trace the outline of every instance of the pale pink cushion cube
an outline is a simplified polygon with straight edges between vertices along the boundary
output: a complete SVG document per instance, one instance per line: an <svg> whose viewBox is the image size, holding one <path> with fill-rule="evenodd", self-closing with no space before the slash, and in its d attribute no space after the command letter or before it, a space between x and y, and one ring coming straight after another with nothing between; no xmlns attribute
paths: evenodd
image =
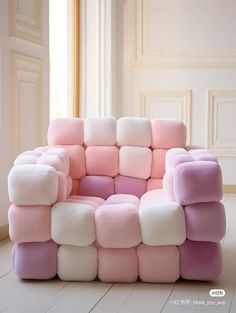
<svg viewBox="0 0 236 313"><path fill-rule="evenodd" d="M201 203L189 205L185 207L185 216L186 222L187 238L196 241L220 242L223 237L224 237L226 229L226 223L225 210L223 204L216 202L211 203Z"/></svg>
<svg viewBox="0 0 236 313"><path fill-rule="evenodd" d="M113 146L91 146L87 147L85 155L86 155L86 171L88 175L102 175L115 177L118 173L119 161L119 151L117 147Z"/></svg>
<svg viewBox="0 0 236 313"><path fill-rule="evenodd" d="M149 191L162 188L163 182L163 181L164 180L160 179L149 178L147 181L146 191Z"/></svg>
<svg viewBox="0 0 236 313"><path fill-rule="evenodd" d="M105 146L112 146L116 144L116 119L112 117L101 117L97 118L87 118L84 123L84 140L86 145L89 146L93 145L98 146L98 145Z"/></svg>
<svg viewBox="0 0 236 313"><path fill-rule="evenodd" d="M154 119L156 120L152 120L152 148L167 149L175 147L184 147L186 143L186 127L182 122L175 120L162 120Z"/></svg>
<svg viewBox="0 0 236 313"><path fill-rule="evenodd" d="M71 195L78 195L79 193L79 182L81 182L77 179L73 179L72 182L72 186Z"/></svg>
<svg viewBox="0 0 236 313"><path fill-rule="evenodd" d="M165 162L166 150L164 149L154 149L152 153L152 161L151 174L151 178L163 178L165 171Z"/></svg>
<svg viewBox="0 0 236 313"><path fill-rule="evenodd" d="M117 122L117 142L119 146L133 146L150 147L151 143L151 123L149 119L143 118L125 117L121 117Z"/></svg>
<svg viewBox="0 0 236 313"><path fill-rule="evenodd" d="M138 266L137 253L135 248L123 249L110 249L98 248L98 277L101 281L106 282L117 282L128 283L135 282L138 277Z"/></svg>
<svg viewBox="0 0 236 313"><path fill-rule="evenodd" d="M125 146L120 148L120 162L119 169L120 175L133 177L142 179L146 179L150 177L151 169L152 157L152 153L150 149L145 147L137 147Z"/></svg>
<svg viewBox="0 0 236 313"><path fill-rule="evenodd" d="M183 163L177 166L174 173L174 192L176 200L182 205L186 205L195 203L206 202L219 202L222 198L222 178L220 166L217 163L209 161L197 161L191 162Z"/></svg>
<svg viewBox="0 0 236 313"><path fill-rule="evenodd" d="M118 194L128 194L133 195L139 198L143 195L146 190L146 180L137 178L124 176L119 175L114 178L115 188L115 193Z"/></svg>
<svg viewBox="0 0 236 313"><path fill-rule="evenodd" d="M126 203L133 204L138 207L140 202L139 198L133 195L127 194L115 194L111 196L106 200L105 204L117 204Z"/></svg>
<svg viewBox="0 0 236 313"><path fill-rule="evenodd" d="M120 204L106 204L99 207L96 211L95 215L96 231L96 235L97 241L99 245L105 248L128 248L133 247L139 244L141 240L139 224L139 220L138 209L134 204L126 203L122 203Z"/></svg>
<svg viewBox="0 0 236 313"><path fill-rule="evenodd" d="M64 201L67 197L67 192L68 190L67 181L68 183L67 179L66 175L65 175L59 171L57 171L58 177L58 187L57 202L60 201Z"/></svg>
<svg viewBox="0 0 236 313"><path fill-rule="evenodd" d="M106 176L85 176L80 179L79 191L79 195L88 196L98 197L103 199L107 199L110 196L114 194L114 181L112 177Z"/></svg>
<svg viewBox="0 0 236 313"><path fill-rule="evenodd" d="M142 244L137 248L138 260L139 276L142 281L152 283L173 283L179 278L180 274L180 270L179 261L180 257L178 248L175 246L159 246L153 247Z"/></svg>
<svg viewBox="0 0 236 313"><path fill-rule="evenodd" d="M66 150L69 156L70 170L70 175L72 178L73 179L79 179L83 176L86 175L85 156L85 152L84 147L83 147L79 145L65 145L60 147L64 148Z"/></svg>
<svg viewBox="0 0 236 313"><path fill-rule="evenodd" d="M8 213L9 227L9 233L11 240L18 243L25 242L42 242L47 241L51 239L51 206L18 206L12 205L9 209Z"/></svg>
<svg viewBox="0 0 236 313"><path fill-rule="evenodd" d="M60 118L51 121L48 130L48 144L51 145L60 145L64 144L71 145L77 144L75 145L82 145L83 143L84 131L83 127L84 123L82 119L78 118Z"/></svg>

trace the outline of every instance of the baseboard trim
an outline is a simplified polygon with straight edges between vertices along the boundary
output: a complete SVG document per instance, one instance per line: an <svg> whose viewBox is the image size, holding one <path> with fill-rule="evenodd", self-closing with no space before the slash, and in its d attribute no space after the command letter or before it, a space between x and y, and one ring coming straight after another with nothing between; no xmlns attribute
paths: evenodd
<svg viewBox="0 0 236 313"><path fill-rule="evenodd" d="M236 185L224 185L223 188L224 193L229 194L236 194Z"/></svg>
<svg viewBox="0 0 236 313"><path fill-rule="evenodd" d="M9 237L9 225L3 225L5 226L0 226L0 240L8 239Z"/></svg>

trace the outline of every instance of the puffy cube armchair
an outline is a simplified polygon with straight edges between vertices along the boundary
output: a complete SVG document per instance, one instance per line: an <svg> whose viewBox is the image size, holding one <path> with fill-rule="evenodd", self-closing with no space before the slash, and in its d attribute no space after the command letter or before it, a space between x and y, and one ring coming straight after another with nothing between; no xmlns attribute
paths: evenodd
<svg viewBox="0 0 236 313"><path fill-rule="evenodd" d="M180 277L191 280L214 281L221 272L222 259L220 242L225 233L225 214L224 207L220 202L222 198L222 181L221 170L216 158L207 150L186 147L186 128L183 123L173 120L150 120L143 118L124 117L117 120L111 117L82 119L77 118L57 119L52 121L48 130L48 146L37 148L33 151L24 152L17 157L8 177L9 195L12 205L9 210L9 226L11 240L15 242L13 250L13 264L15 273L22 279L50 279L57 275L63 280L88 281L98 278L105 282L134 282L139 278L145 282L163 283L176 281Z"/></svg>

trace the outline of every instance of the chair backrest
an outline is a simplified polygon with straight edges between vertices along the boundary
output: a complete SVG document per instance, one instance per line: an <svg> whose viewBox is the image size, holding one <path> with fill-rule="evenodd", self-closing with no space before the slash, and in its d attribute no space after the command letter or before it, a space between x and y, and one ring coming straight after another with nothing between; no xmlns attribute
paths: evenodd
<svg viewBox="0 0 236 313"><path fill-rule="evenodd" d="M126 193L135 195L141 197L144 192L162 187L162 180L165 170L165 156L168 149L176 147L185 147L186 141L186 127L182 122L174 120L149 120L145 118L124 117L117 120L111 117L103 117L101 118L89 118L85 120L78 118L66 118L53 120L49 125L48 134L48 144L51 146L63 147L68 152L70 160L70 174L73 180L72 194L76 194L101 197L105 199L113 194L120 193Z"/></svg>

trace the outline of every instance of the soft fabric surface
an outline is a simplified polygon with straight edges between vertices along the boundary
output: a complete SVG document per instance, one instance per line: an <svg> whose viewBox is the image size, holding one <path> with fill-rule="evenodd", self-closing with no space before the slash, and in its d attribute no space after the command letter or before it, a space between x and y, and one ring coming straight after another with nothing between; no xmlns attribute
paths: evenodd
<svg viewBox="0 0 236 313"><path fill-rule="evenodd" d="M133 195L127 194L116 194L111 196L106 200L105 204L134 204L137 208L139 205L140 201L138 197Z"/></svg>
<svg viewBox="0 0 236 313"><path fill-rule="evenodd" d="M119 282L128 283L135 282L138 277L138 266L137 253L135 248L123 249L110 249L98 248L98 260L99 264L98 269L98 277L101 281L106 282Z"/></svg>
<svg viewBox="0 0 236 313"><path fill-rule="evenodd" d="M146 191L149 191L162 188L163 184L163 180L162 179L158 179L150 178L147 180Z"/></svg>
<svg viewBox="0 0 236 313"><path fill-rule="evenodd" d="M145 147L137 147L125 146L120 148L119 153L120 164L119 165L119 171L120 175L133 177L142 179L146 179L149 178L151 171L152 157L152 153L150 149Z"/></svg>
<svg viewBox="0 0 236 313"><path fill-rule="evenodd" d="M139 276L142 281L152 283L172 283L176 281L180 275L179 260L179 249L175 246L161 246L153 247L142 244L137 248L138 260Z"/></svg>
<svg viewBox="0 0 236 313"><path fill-rule="evenodd" d="M14 162L14 165L31 164L36 164L38 159L38 156L34 155L33 155L27 154L29 155L21 155L17 156L17 157Z"/></svg>
<svg viewBox="0 0 236 313"><path fill-rule="evenodd" d="M151 143L151 125L150 120L144 118L122 117L124 118L120 118L117 122L117 144L120 146L131 146L150 147Z"/></svg>
<svg viewBox="0 0 236 313"><path fill-rule="evenodd" d="M119 166L119 151L117 147L113 146L89 146L86 150L86 169L87 175L102 175L114 177L118 174Z"/></svg>
<svg viewBox="0 0 236 313"><path fill-rule="evenodd" d="M163 179L163 189L166 196L169 200L170 201L176 201L174 190L174 180L175 168L168 168L165 173Z"/></svg>
<svg viewBox="0 0 236 313"><path fill-rule="evenodd" d="M146 180L132 177L117 175L114 180L115 188L115 194L126 194L133 195L139 198L143 195L146 190Z"/></svg>
<svg viewBox="0 0 236 313"><path fill-rule="evenodd" d="M174 173L174 192L176 200L181 204L184 205L203 202L219 202L222 198L222 178L220 166L217 163L209 161L197 161L191 162L183 163L177 166Z"/></svg>
<svg viewBox="0 0 236 313"><path fill-rule="evenodd" d="M67 198L68 190L67 181L68 183L67 178L67 176L62 173L58 171L57 170L58 178L58 189L57 202L63 201Z"/></svg>
<svg viewBox="0 0 236 313"><path fill-rule="evenodd" d="M58 176L57 172L53 167L46 165L41 165L23 164L25 165L14 166L11 170L8 177L8 184L9 198L12 203L16 205L51 205L56 202L58 190Z"/></svg>
<svg viewBox="0 0 236 313"><path fill-rule="evenodd" d="M48 241L46 242L39 242L23 243L15 244L13 250L13 268L18 277L22 279L41 279L39 280L49 279L53 278L57 272L57 245L52 241Z"/></svg>
<svg viewBox="0 0 236 313"><path fill-rule="evenodd" d="M220 273L222 266L222 257L220 245L218 243L202 242L186 240L184 244L179 247L180 251L180 267L181 277L185 279L194 280L211 281L217 279Z"/></svg>
<svg viewBox="0 0 236 313"><path fill-rule="evenodd" d="M99 118L87 118L84 123L84 136L85 136L84 140L86 145L91 146L91 145L112 146L116 144L116 119L112 117L101 117Z"/></svg>
<svg viewBox="0 0 236 313"><path fill-rule="evenodd" d="M101 198L106 199L113 194L114 194L114 179L108 176L84 176L80 181L79 191L79 195L90 196L98 197Z"/></svg>
<svg viewBox="0 0 236 313"><path fill-rule="evenodd" d="M184 147L186 143L186 127L182 122L175 120L161 120L155 119L157 120L152 120L152 148L156 148L167 149L175 147Z"/></svg>
<svg viewBox="0 0 236 313"><path fill-rule="evenodd" d="M49 125L48 132L48 141L49 145L61 145L65 144L70 145L82 145L84 140L83 141L84 131L83 126L84 122L82 119L78 118L60 118L58 119L52 120Z"/></svg>
<svg viewBox="0 0 236 313"><path fill-rule="evenodd" d="M98 259L97 254L97 249L93 246L89 246L81 248L82 247L67 246L63 245L58 248L58 275L61 280L70 281L91 281L97 278Z"/></svg>
<svg viewBox="0 0 236 313"><path fill-rule="evenodd" d="M69 157L70 169L69 173L73 180L74 179L80 179L82 176L86 175L85 156L85 152L84 147L83 147L79 145L66 145L62 146L67 152Z"/></svg>
<svg viewBox="0 0 236 313"><path fill-rule="evenodd" d="M106 204L101 206L97 209L95 214L96 230L96 238L99 245L105 248L128 248L136 246L140 243L141 239L140 234L139 223L138 208L134 204L122 203L120 204Z"/></svg>
<svg viewBox="0 0 236 313"><path fill-rule="evenodd" d="M186 230L184 213L183 209L179 204L175 202L160 203L150 202L152 203L142 204L139 209L139 213L141 233L142 242L146 244L151 246L164 245L179 245L183 243L186 238Z"/></svg>
<svg viewBox="0 0 236 313"><path fill-rule="evenodd" d="M70 162L68 152L63 148L59 147L55 147L51 148L52 147L46 147L46 149L43 153L43 156L50 155L54 155L58 156L63 164L64 170L62 172L66 173L64 174L66 175L70 174L69 173ZM63 145L62 147L64 147Z"/></svg>
<svg viewBox="0 0 236 313"><path fill-rule="evenodd" d="M8 213L9 229L9 234L12 241L17 243L26 242L40 242L47 241L51 239L51 206L18 206L12 205L9 209Z"/></svg>
<svg viewBox="0 0 236 313"><path fill-rule="evenodd" d="M216 203L201 203L189 205L185 207L185 213L187 234L187 238L196 241L220 242L223 237L224 237L226 229L226 223L225 210L223 204L214 202Z"/></svg>
<svg viewBox="0 0 236 313"><path fill-rule="evenodd" d="M78 195L79 193L79 186L80 180L76 179L74 179L73 178L72 183L71 195Z"/></svg>
<svg viewBox="0 0 236 313"><path fill-rule="evenodd" d="M163 178L165 171L165 160L166 150L164 149L154 149L152 153L152 161L151 174L151 178Z"/></svg>
<svg viewBox="0 0 236 313"><path fill-rule="evenodd" d="M64 245L68 245L79 246L83 247L92 244L95 239L94 211L90 206L86 204L67 202L59 202L52 207L51 222L51 228L52 238L56 243Z"/></svg>

